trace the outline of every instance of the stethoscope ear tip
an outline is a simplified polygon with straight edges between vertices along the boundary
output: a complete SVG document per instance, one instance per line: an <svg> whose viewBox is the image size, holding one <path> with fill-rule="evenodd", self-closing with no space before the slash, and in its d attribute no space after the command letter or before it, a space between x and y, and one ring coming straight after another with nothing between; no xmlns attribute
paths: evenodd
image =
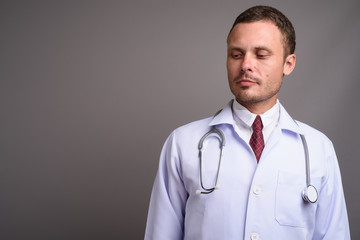
<svg viewBox="0 0 360 240"><path fill-rule="evenodd" d="M201 190L196 190L196 194L199 195L201 194Z"/></svg>

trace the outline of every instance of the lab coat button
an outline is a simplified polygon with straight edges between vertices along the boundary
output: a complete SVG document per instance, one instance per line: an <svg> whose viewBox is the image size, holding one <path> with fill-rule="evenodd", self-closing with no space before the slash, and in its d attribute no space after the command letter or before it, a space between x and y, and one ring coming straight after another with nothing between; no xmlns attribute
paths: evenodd
<svg viewBox="0 0 360 240"><path fill-rule="evenodd" d="M259 186L255 186L253 189L253 193L257 195L259 195L261 192L262 191L260 187Z"/></svg>
<svg viewBox="0 0 360 240"><path fill-rule="evenodd" d="M251 240L259 240L260 239L260 235L257 233L252 233L251 236Z"/></svg>

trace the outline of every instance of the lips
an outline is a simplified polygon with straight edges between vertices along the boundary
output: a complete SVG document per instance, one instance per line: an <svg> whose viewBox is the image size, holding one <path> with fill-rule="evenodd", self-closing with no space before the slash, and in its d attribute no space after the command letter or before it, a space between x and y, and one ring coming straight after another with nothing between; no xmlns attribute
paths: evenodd
<svg viewBox="0 0 360 240"><path fill-rule="evenodd" d="M241 79L235 82L242 87L249 87L257 84L257 82L253 80L244 78Z"/></svg>

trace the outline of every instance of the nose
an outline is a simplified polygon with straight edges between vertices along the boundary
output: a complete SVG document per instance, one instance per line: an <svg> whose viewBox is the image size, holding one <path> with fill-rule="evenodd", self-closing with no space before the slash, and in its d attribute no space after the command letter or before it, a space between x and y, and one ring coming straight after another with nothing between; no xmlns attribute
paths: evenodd
<svg viewBox="0 0 360 240"><path fill-rule="evenodd" d="M245 57L244 55L243 60L241 66L241 71L245 73L246 72L253 72L253 68L254 68L252 59L250 58L252 57L248 55L250 54L245 54Z"/></svg>

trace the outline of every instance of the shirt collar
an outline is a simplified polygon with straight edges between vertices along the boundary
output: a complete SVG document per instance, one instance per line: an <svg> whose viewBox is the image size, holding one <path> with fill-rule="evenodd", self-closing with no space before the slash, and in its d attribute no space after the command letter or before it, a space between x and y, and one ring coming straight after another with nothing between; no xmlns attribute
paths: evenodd
<svg viewBox="0 0 360 240"><path fill-rule="evenodd" d="M294 132L300 134L304 135L304 133L297 123L288 113L279 101L276 103L278 104L279 114L279 120L278 125L282 130L286 130ZM211 121L210 120L209 126L214 126L222 124L226 124L235 125L235 121L234 120L232 107L235 102L234 100L231 100L226 106L215 115ZM252 121L251 123L250 127L252 125Z"/></svg>
<svg viewBox="0 0 360 240"><path fill-rule="evenodd" d="M252 113L246 108L236 101L234 101L232 106L234 114L234 117L236 117L242 121L248 128L252 128L251 127L257 115L253 113ZM271 109L260 115L264 128L265 128L270 124L273 122L277 123L279 119L279 115L280 105L278 99L276 103Z"/></svg>

